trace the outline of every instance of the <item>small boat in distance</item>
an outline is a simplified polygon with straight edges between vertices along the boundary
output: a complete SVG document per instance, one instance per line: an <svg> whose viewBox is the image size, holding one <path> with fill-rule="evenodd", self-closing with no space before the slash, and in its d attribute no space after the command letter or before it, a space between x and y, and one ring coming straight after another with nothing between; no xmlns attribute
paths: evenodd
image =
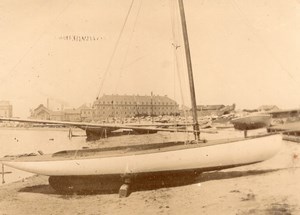
<svg viewBox="0 0 300 215"><path fill-rule="evenodd" d="M241 117L231 120L231 122L234 126L235 129L242 130L250 130L262 128L270 126L271 122L271 115L261 114L257 114L255 115L251 115L243 117Z"/></svg>

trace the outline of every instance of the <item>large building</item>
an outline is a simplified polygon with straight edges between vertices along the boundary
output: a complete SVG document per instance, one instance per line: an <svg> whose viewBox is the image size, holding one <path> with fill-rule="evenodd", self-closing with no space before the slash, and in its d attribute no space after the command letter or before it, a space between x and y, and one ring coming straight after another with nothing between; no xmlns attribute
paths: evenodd
<svg viewBox="0 0 300 215"><path fill-rule="evenodd" d="M12 106L9 101L0 101L0 116L3 117L12 117L13 115L13 110Z"/></svg>
<svg viewBox="0 0 300 215"><path fill-rule="evenodd" d="M151 95L153 96L127 95L104 95L95 101L93 106L94 110L94 119L96 120L103 119L111 117L118 117L123 118L127 117L140 116L144 115L145 116L171 115L178 114L178 104L173 100L165 96Z"/></svg>

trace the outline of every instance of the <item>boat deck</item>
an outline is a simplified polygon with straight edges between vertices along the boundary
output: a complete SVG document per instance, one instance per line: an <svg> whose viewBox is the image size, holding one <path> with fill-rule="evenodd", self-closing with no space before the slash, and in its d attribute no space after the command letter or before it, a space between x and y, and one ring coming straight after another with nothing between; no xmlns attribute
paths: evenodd
<svg viewBox="0 0 300 215"><path fill-rule="evenodd" d="M86 149L74 150L70 150L60 151L53 154L49 154L32 156L19 156L6 157L0 160L1 161L6 161L10 160L19 161L36 161L34 162L41 161L70 160L76 158L76 159L97 158L125 156L136 155L151 153L155 153L195 148L211 146L219 144L225 144L245 140L262 137L269 136L273 134L262 134L264 135L252 136L245 138L241 137L237 138L223 139L215 140L204 142L199 143L195 142L182 142L184 141L147 144L143 144L128 146L122 146L99 148Z"/></svg>

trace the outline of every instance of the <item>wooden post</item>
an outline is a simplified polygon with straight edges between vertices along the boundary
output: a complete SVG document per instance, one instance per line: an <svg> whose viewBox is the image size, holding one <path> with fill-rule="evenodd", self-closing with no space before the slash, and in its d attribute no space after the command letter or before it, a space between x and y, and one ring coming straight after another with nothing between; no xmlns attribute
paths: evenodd
<svg viewBox="0 0 300 215"><path fill-rule="evenodd" d="M244 138L247 138L247 130L244 130Z"/></svg>
<svg viewBox="0 0 300 215"><path fill-rule="evenodd" d="M107 138L107 131L105 127L104 131L104 135L106 135L103 137Z"/></svg>
<svg viewBox="0 0 300 215"><path fill-rule="evenodd" d="M124 184L120 187L119 192L119 198L124 198L129 196L130 192L130 186L131 182L132 182L130 177L126 177L126 175L124 179Z"/></svg>
<svg viewBox="0 0 300 215"><path fill-rule="evenodd" d="M73 138L72 137L72 128L69 128L69 139Z"/></svg>
<svg viewBox="0 0 300 215"><path fill-rule="evenodd" d="M119 192L119 198L123 198L128 197L130 190L130 185L128 184L124 184L120 187Z"/></svg>
<svg viewBox="0 0 300 215"><path fill-rule="evenodd" d="M2 184L6 183L5 182L4 175L5 174L4 169L4 164L2 164Z"/></svg>

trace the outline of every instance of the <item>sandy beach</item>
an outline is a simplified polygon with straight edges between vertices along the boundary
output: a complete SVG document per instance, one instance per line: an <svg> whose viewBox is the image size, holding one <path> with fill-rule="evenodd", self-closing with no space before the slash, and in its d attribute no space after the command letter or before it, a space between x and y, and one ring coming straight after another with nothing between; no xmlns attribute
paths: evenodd
<svg viewBox="0 0 300 215"><path fill-rule="evenodd" d="M1 28L0 57L0 215L51 215L172 214L187 215L191 214L226 215L300 215L300 108L299 104L300 80L300 41L300 0L292 1L203 1L192 0L116 1L58 1L21 1L12 0L0 2L0 24ZM92 188L93 193L82 193L82 187ZM280 145L280 132L283 136L281 149L274 155ZM123 188L124 199L120 187L130 187L130 192ZM90 142L92 136L97 136L102 138ZM64 189L75 193L60 193ZM218 171L196 172L226 168ZM279 125L266 131L266 127Z"/></svg>
<svg viewBox="0 0 300 215"><path fill-rule="evenodd" d="M300 188L300 145L297 143L283 141L283 146L280 152L271 159L261 163L229 169L221 171L203 173L188 182L178 178L172 180L177 180L176 185L146 186L142 186L137 190L133 190L127 198L119 198L118 192L108 193L101 193L85 195L74 194L70 195L63 195L58 193L49 186L48 181L48 177L42 176L33 176L16 182L5 184L0 187L0 215L27 214L145 214L256 214L300 214L300 196L299 192Z"/></svg>

